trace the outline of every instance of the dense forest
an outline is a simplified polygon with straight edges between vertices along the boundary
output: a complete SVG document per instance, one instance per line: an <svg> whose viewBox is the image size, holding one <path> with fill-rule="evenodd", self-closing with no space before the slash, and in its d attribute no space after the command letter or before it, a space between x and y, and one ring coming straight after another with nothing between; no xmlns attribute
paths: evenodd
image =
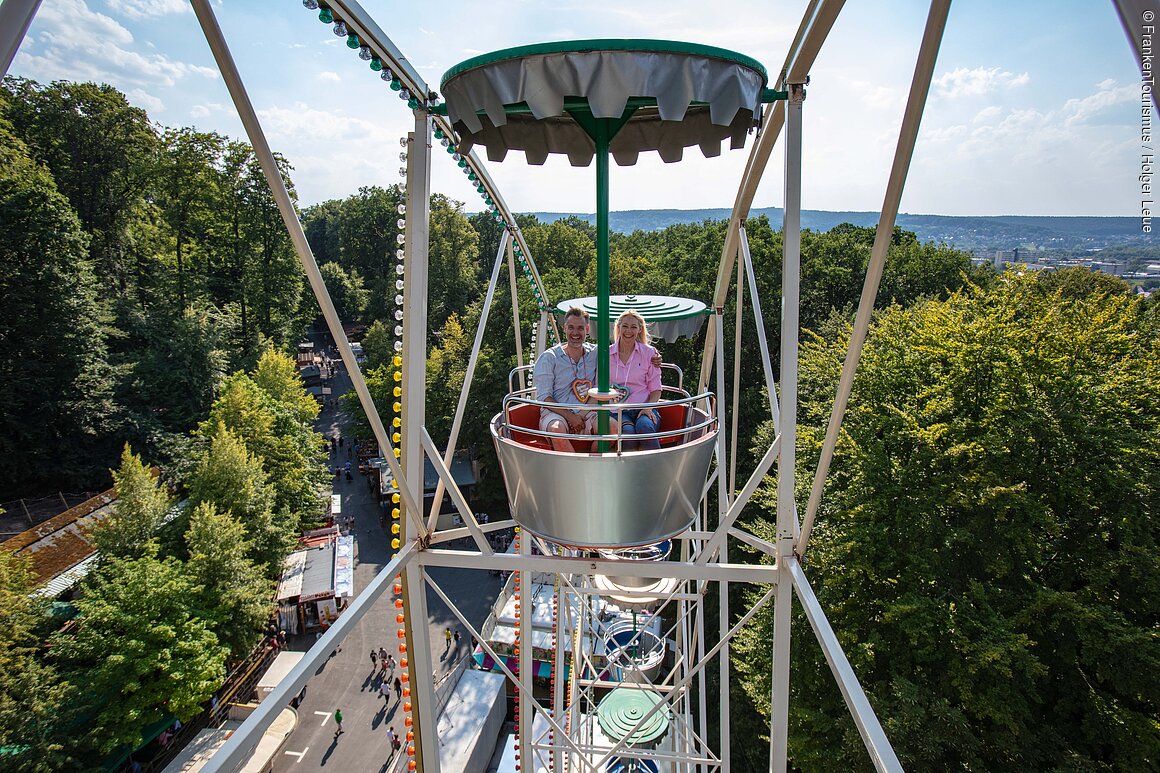
<svg viewBox="0 0 1160 773"><path fill-rule="evenodd" d="M6 348L0 494L20 497L79 480L135 493L101 539L105 560L84 588L79 629L49 631L18 564L0 562L6 633L0 651L0 743L34 747L46 771L131 744L142 726L163 716L158 690L178 665L190 680L167 710L177 717L206 699L224 668L260 635L262 602L293 533L316 517L321 465L310 400L301 400L289 353L319 314L249 145L211 133L158 127L109 86L6 80L0 95L0 342ZM1113 278L1079 269L1041 275L973 270L966 254L895 229L870 336L808 558L810 578L905 766L917 770L1140 770L1160 766L1160 570L1156 561L1160 488L1160 309ZM303 226L344 324L365 326L366 378L384 417L393 402L400 188L372 186L301 210ZM447 441L502 227L438 193L431 201L426 424L437 444ZM844 224L802 234L800 500L807 493L874 237L874 229ZM611 291L711 297L726 223L710 220L611 236ZM804 620L795 627L790 754L799 770L867 769L866 755ZM487 430L516 361L510 294L502 271L459 443L481 461L480 509L502 512L504 493ZM586 221L516 217L552 303L594 292L595 233ZM738 769L765 769L767 726L770 619L762 614L742 640L732 716ZM739 423L742 481L773 436L755 336L741 343ZM781 233L763 216L746 226L769 336L779 335ZM665 358L696 377L704 331L696 339L660 344ZM144 578L189 602L172 608L127 599L124 589ZM747 527L760 534L772 527L774 494L771 476L750 508ZM155 464L191 504L162 530L171 497L145 470ZM118 679L138 685L137 701L102 712L98 699ZM537 314L531 287L517 286L526 360ZM142 628L133 658L103 660L125 626ZM56 715L97 722L81 746ZM70 715L61 708L76 684L91 685ZM726 341L726 373L733 373L733 341ZM734 595L734 620L751 600Z"/></svg>

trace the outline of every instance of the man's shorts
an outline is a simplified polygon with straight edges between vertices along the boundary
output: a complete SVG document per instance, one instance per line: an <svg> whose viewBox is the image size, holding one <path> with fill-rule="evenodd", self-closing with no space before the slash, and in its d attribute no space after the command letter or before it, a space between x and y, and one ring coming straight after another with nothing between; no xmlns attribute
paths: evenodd
<svg viewBox="0 0 1160 773"><path fill-rule="evenodd" d="M541 407L539 427L541 431L547 432L549 423L558 419L567 429L569 425L565 417L558 413L545 408ZM586 411L584 419L585 420L583 431L579 433L572 433L569 427L566 434L596 434L597 414L595 411Z"/></svg>

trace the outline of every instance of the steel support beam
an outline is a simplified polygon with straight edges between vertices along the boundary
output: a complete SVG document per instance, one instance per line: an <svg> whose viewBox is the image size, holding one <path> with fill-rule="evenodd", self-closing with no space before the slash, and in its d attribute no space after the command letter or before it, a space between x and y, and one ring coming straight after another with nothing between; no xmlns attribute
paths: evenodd
<svg viewBox="0 0 1160 773"><path fill-rule="evenodd" d="M7 75L10 66L24 38L39 7L41 0L5 0L0 6L0 79Z"/></svg>
<svg viewBox="0 0 1160 773"><path fill-rule="evenodd" d="M414 110L414 131L408 135L407 195L405 261L402 385L402 434L400 447L407 487L414 501L422 503L424 486L424 453L422 445L425 421L428 260L430 218L431 126L425 111ZM412 691L412 702L420 707L434 707L433 659L427 630L428 622L424 569L416 564L410 564L403 573L404 614L409 623L406 632ZM412 711L416 741L415 758L420 773L439 773L439 745L433 712L425 716L422 711ZM408 535L404 528L404 536L416 540L418 535Z"/></svg>
<svg viewBox="0 0 1160 773"><path fill-rule="evenodd" d="M931 5L904 115L859 305L818 465L814 478L796 549L799 556L805 553L847 405L859 359L866 336L895 223L938 53L950 6L950 0L934 0Z"/></svg>
<svg viewBox="0 0 1160 773"><path fill-rule="evenodd" d="M784 585L793 587L825 656L853 719L876 769L882 773L901 773L903 769L876 715L859 683L835 633L829 623L796 557L789 557L784 563L788 580Z"/></svg>
<svg viewBox="0 0 1160 773"><path fill-rule="evenodd" d="M375 605L389 586L398 571L412 562L416 554L413 542L401 550L357 597L286 676L230 736L222 748L207 761L203 769L208 773L232 773L242 768L251 756L265 731L290 702L306 685L346 637Z"/></svg>
<svg viewBox="0 0 1160 773"><path fill-rule="evenodd" d="M786 112L785 200L783 234L783 286L780 364L781 375L779 436L780 440L777 494L777 537L778 563L781 579L775 603L771 708L771 771L785 773L787 762L788 718L790 661L790 630L792 595L785 580L785 559L792 554L796 516L794 495L796 447L798 334L800 295L800 235L802 160L802 112L805 95L804 83L791 83Z"/></svg>
<svg viewBox="0 0 1160 773"><path fill-rule="evenodd" d="M191 0L191 4L223 78L290 237L331 334L335 342L375 437L382 449L389 448L388 436L345 335L342 325L324 282L271 149L262 129L208 0ZM422 510L407 489L401 488L406 512L418 531L425 531L420 518ZM387 453L386 458L394 478L401 481L404 477L399 462Z"/></svg>
<svg viewBox="0 0 1160 773"><path fill-rule="evenodd" d="M465 375L443 458L443 464L450 469L456 447L469 393L482 344L483 337L493 301L506 245L510 253L510 244L509 233L505 230L501 237L492 273L490 278ZM442 477L437 485L431 510L428 519L428 530L434 530L440 510L445 487Z"/></svg>

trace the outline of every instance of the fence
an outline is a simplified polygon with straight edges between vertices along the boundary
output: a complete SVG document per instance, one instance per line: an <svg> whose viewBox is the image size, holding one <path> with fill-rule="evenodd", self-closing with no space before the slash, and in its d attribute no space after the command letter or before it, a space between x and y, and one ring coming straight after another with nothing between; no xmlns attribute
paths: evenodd
<svg viewBox="0 0 1160 773"><path fill-rule="evenodd" d="M75 493L61 492L37 498L21 498L0 503L0 508L4 511L0 518L0 540L14 536L98 495L101 491Z"/></svg>

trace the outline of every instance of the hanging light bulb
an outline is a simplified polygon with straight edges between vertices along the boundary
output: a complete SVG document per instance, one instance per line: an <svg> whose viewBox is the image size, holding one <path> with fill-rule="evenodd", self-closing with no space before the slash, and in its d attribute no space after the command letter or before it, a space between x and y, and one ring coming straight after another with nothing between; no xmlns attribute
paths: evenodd
<svg viewBox="0 0 1160 773"><path fill-rule="evenodd" d="M310 10L314 10L318 9L319 5L317 0L301 0L304 7Z"/></svg>
<svg viewBox="0 0 1160 773"><path fill-rule="evenodd" d="M320 6L319 11L318 18L320 22L328 24L333 21L333 15L330 8L325 6Z"/></svg>
<svg viewBox="0 0 1160 773"><path fill-rule="evenodd" d="M361 42L358 37L356 33L349 33L347 39L346 44L348 48L352 49L359 49L361 46Z"/></svg>
<svg viewBox="0 0 1160 773"><path fill-rule="evenodd" d="M406 152L401 152L399 155L399 160L404 163L406 162L408 157Z"/></svg>
<svg viewBox="0 0 1160 773"><path fill-rule="evenodd" d="M397 309L394 314L394 316L397 321L401 321L403 318L403 312L401 309Z"/></svg>
<svg viewBox="0 0 1160 773"><path fill-rule="evenodd" d="M369 68L375 71L381 71L383 67L381 60L377 56L373 56L370 60Z"/></svg>
<svg viewBox="0 0 1160 773"><path fill-rule="evenodd" d="M370 61L374 56L369 46L365 45L361 45L359 49L359 58L365 61Z"/></svg>
<svg viewBox="0 0 1160 773"><path fill-rule="evenodd" d="M405 259L405 254L404 250L400 248L396 250L396 258L401 261ZM398 273L402 273L401 269Z"/></svg>
<svg viewBox="0 0 1160 773"><path fill-rule="evenodd" d="M398 264L397 266L396 264L396 273L401 276L404 273L405 269L403 265L402 264Z"/></svg>
<svg viewBox="0 0 1160 773"><path fill-rule="evenodd" d="M393 74L389 68L383 68L380 73L380 78L385 81L389 82L393 80L394 77Z"/></svg>
<svg viewBox="0 0 1160 773"><path fill-rule="evenodd" d="M401 291L404 287L404 282L400 279L395 282L396 289Z"/></svg>
<svg viewBox="0 0 1160 773"><path fill-rule="evenodd" d="M401 218L400 217L397 221L397 227L400 229L405 229L406 225L406 223L405 219Z"/></svg>
<svg viewBox="0 0 1160 773"><path fill-rule="evenodd" d="M404 215L406 211L406 204L400 203L397 207L397 211L399 215Z"/></svg>
<svg viewBox="0 0 1160 773"><path fill-rule="evenodd" d="M400 177L404 177L405 178L407 174L407 171L405 167L400 167L399 172Z"/></svg>
<svg viewBox="0 0 1160 773"><path fill-rule="evenodd" d="M403 88L399 91L398 95L400 99L405 101L411 99L411 94L407 88Z"/></svg>
<svg viewBox="0 0 1160 773"><path fill-rule="evenodd" d="M445 148L449 146L450 145L450 141L446 136L442 136L440 141L441 145Z"/></svg>
<svg viewBox="0 0 1160 773"><path fill-rule="evenodd" d="M402 295L401 294L397 294L394 299L396 305L403 305L404 299Z"/></svg>
<svg viewBox="0 0 1160 773"><path fill-rule="evenodd" d="M389 84L391 89L395 91L399 91L402 87L401 82L397 78L393 78Z"/></svg>
<svg viewBox="0 0 1160 773"><path fill-rule="evenodd" d="M349 33L346 26L342 20L336 20L333 27L333 33L339 37L347 37Z"/></svg>
<svg viewBox="0 0 1160 773"><path fill-rule="evenodd" d="M400 233L401 234L397 234L396 239L397 243L401 245L404 244L406 238L404 234Z"/></svg>
<svg viewBox="0 0 1160 773"><path fill-rule="evenodd" d="M394 332L396 336L402 336L403 332L403 329L401 325L397 325L394 329Z"/></svg>
<svg viewBox="0 0 1160 773"><path fill-rule="evenodd" d="M402 350L403 346L402 342L398 340L394 342L394 348L397 352Z"/></svg>

